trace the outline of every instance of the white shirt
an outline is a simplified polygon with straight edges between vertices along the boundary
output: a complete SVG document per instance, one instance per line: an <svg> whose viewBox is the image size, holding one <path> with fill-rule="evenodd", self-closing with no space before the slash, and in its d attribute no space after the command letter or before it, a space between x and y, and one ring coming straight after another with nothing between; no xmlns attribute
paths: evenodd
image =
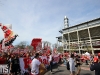
<svg viewBox="0 0 100 75"><path fill-rule="evenodd" d="M33 60L34 56L31 56L31 60Z"/></svg>
<svg viewBox="0 0 100 75"><path fill-rule="evenodd" d="M34 58L32 61L31 66L31 73L35 75L39 73L39 66L41 63L38 59Z"/></svg>
<svg viewBox="0 0 100 75"><path fill-rule="evenodd" d="M20 65L21 73L24 73L25 72L24 65L25 65L23 59L23 57L20 57L19 60Z"/></svg>
<svg viewBox="0 0 100 75"><path fill-rule="evenodd" d="M52 60L52 55L50 55L49 58L49 62L53 61Z"/></svg>
<svg viewBox="0 0 100 75"><path fill-rule="evenodd" d="M74 60L73 58L69 58L68 62L69 60L70 69L71 73L73 71L75 71L75 67Z"/></svg>

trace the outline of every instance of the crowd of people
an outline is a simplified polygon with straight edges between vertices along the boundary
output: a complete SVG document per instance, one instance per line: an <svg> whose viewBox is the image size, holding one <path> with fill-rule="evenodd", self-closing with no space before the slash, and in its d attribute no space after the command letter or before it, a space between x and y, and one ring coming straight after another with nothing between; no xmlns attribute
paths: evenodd
<svg viewBox="0 0 100 75"><path fill-rule="evenodd" d="M46 72L48 67L50 67L51 74L52 72L53 58L53 57L51 52L45 55L44 55L40 52L35 52L37 53L32 52L34 53L30 52L17 54L18 53L3 52L1 53L0 54L0 65L3 64L8 64L9 69L10 71L9 75L32 75L30 74L35 75L39 75L39 73L41 73L40 75L42 75L42 70L43 71L45 71ZM42 58L46 59L47 60L42 60ZM38 70L42 69L41 70L41 71Z"/></svg>
<svg viewBox="0 0 100 75"><path fill-rule="evenodd" d="M22 54L16 54L8 52L7 53L4 52L0 53L0 65L3 64L7 64L9 68L10 72L9 75L44 75L47 71L48 66L50 69L51 74L53 72L52 70L54 58L52 52L48 53L46 56L47 61L41 61L41 56L45 56L40 52L36 52L36 53L29 52ZM99 55L95 55L95 56L91 54L89 56L77 54L75 53L69 53L65 54L60 54L59 57L59 63L60 61L62 65L63 62L66 66L68 71L69 70L70 71L70 75L80 75L81 70L81 66L83 63L87 63L85 64L90 66L90 70L93 71L95 70L95 75L100 75L100 53L97 54ZM1 74L4 75L6 74ZM76 70L77 68L77 72Z"/></svg>
<svg viewBox="0 0 100 75"><path fill-rule="evenodd" d="M0 55L0 64L8 64L8 65L10 72L11 75L16 75L21 72L22 73L28 72L27 71L27 70L31 61L33 55L31 53L23 54L14 54L7 52L9 53L2 52ZM24 62L23 63L23 61L24 61ZM25 64L25 65L24 66L24 64Z"/></svg>
<svg viewBox="0 0 100 75"><path fill-rule="evenodd" d="M71 71L70 72L70 75L80 75L81 70L81 66L84 64L89 66L90 70L91 71L95 71L95 75L100 75L100 53L94 55L90 53L88 54L90 55L80 54L72 53L70 54L69 55L69 56L65 54L64 59L63 59L66 64L67 70ZM76 71L76 69L77 69L77 70Z"/></svg>

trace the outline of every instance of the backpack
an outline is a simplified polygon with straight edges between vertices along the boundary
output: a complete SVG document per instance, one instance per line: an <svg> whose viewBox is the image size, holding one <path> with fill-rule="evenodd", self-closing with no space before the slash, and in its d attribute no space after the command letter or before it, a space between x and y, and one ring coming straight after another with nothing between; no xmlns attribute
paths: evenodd
<svg viewBox="0 0 100 75"><path fill-rule="evenodd" d="M70 67L69 60L66 65L67 66L67 70L70 70Z"/></svg>

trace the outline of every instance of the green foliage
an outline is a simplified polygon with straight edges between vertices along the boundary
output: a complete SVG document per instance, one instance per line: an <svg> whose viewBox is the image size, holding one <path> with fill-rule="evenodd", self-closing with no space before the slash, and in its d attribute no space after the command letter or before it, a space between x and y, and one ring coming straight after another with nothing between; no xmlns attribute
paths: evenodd
<svg viewBox="0 0 100 75"><path fill-rule="evenodd" d="M25 41L23 41L21 42L14 47L18 48L23 49L27 46L27 42Z"/></svg>

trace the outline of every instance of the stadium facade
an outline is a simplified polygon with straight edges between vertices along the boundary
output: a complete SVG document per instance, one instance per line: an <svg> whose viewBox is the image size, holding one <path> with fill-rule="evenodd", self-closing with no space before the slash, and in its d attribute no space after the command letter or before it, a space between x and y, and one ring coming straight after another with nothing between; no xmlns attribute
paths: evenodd
<svg viewBox="0 0 100 75"><path fill-rule="evenodd" d="M92 52L92 54L96 53L100 51L100 18L97 18L86 22L82 23L72 26L69 27L69 22L67 17L65 15L64 22L64 28L59 31L62 35L63 36L56 37L58 41L62 43L63 48L64 52L68 51L71 52L75 51L76 52L82 53L87 51L88 52Z"/></svg>

